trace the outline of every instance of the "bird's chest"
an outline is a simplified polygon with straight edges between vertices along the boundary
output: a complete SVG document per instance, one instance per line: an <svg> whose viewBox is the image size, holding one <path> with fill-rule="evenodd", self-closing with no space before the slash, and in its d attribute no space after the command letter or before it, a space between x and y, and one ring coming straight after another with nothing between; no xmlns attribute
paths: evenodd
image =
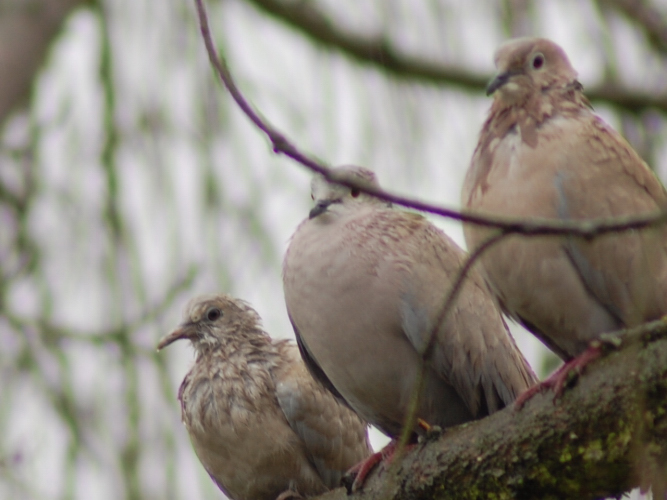
<svg viewBox="0 0 667 500"><path fill-rule="evenodd" d="M558 217L557 210L560 192L559 187L567 181L569 166L564 162L559 162L558 158L564 157L563 152L554 150L554 145L558 144L557 138L561 132L558 120L551 120L540 127L536 143L532 146L523 139L521 128L517 127L503 137L491 140L486 147L477 152L474 163L480 174L469 187L469 208L500 215L524 217Z"/></svg>
<svg viewBox="0 0 667 500"><path fill-rule="evenodd" d="M315 295L321 296L323 291L334 288L340 293L354 292L359 286L370 286L386 266L400 265L401 257L392 255L392 249L396 243L391 236L377 236L372 229L353 220L327 224L321 224L300 233L293 243L286 261L286 285L288 289L298 287L299 294L309 296Z"/></svg>
<svg viewBox="0 0 667 500"><path fill-rule="evenodd" d="M199 369L191 374L184 380L180 395L183 421L192 432L210 436L217 435L220 439L232 441L242 435L249 429L257 425L264 408L275 407L275 399L273 383L269 370L259 363L237 362L228 359L225 363L200 363Z"/></svg>
<svg viewBox="0 0 667 500"><path fill-rule="evenodd" d="M275 402L265 401L264 407L254 411L242 404L230 405L229 413L217 414L218 421L213 425L207 425L206 430L186 424L194 450L209 474L230 498L245 499L273 499L281 492L289 488L291 478L300 478L300 467L308 465L299 463L300 457L293 452L300 447L296 437L284 420L284 416Z"/></svg>

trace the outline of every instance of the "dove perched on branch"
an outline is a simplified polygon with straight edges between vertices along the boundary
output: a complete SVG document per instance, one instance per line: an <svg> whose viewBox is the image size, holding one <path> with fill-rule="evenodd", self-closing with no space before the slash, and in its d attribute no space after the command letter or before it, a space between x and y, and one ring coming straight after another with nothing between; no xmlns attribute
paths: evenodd
<svg viewBox="0 0 667 500"><path fill-rule="evenodd" d="M365 419L394 439L401 434L413 393L417 390L422 363L422 355L431 334L435 335L433 350L428 360L416 416L427 424L448 427L485 416L506 406L535 381L533 373L514 343L492 297L476 271L470 273L445 319L439 317L454 280L465 259L465 253L442 232L420 215L393 208L381 200L317 176L313 181L312 192L315 206L293 235L284 260L283 279L287 309L303 356L310 370ZM378 187L375 174L357 166L336 169L354 181Z"/></svg>
<svg viewBox="0 0 667 500"><path fill-rule="evenodd" d="M498 73L486 90L494 99L469 168L462 193L462 205L471 210L497 215L548 218L565 221L577 221L652 213L667 209L667 197L664 187L645 163L624 139L592 111L574 70L563 50L552 41L538 38L523 38L508 41L494 55ZM588 240L574 237L507 237L482 254L479 266L505 311L523 324L565 361L586 352L587 345L602 333L636 325L667 314L667 231L662 227L608 234ZM466 241L471 252L497 230L469 224L464 227Z"/></svg>
<svg viewBox="0 0 667 500"><path fill-rule="evenodd" d="M271 500L299 495L316 495L338 486L345 471L368 456L372 451L368 441L365 422L337 400L308 373L293 342L286 340L273 340L263 331L259 315L245 302L226 295L213 295L194 299L188 305L183 323L159 342L158 350L180 339L188 339L195 349L196 362L183 381L178 394L181 406L182 418L196 453L207 472L222 491L232 500Z"/></svg>

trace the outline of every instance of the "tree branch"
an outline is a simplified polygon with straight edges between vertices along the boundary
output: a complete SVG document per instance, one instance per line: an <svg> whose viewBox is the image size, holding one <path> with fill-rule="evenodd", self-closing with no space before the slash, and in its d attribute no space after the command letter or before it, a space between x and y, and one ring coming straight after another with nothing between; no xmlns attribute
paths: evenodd
<svg viewBox="0 0 667 500"><path fill-rule="evenodd" d="M443 302L427 340L425 347L421 353L422 363L417 381L414 386L412 396L407 411L407 415L399 441L397 451L397 455L401 454L408 443L417 422L417 412L419 404L419 395L423 392L428 364L436 344L438 331L452 308L467 276L478 258L488 249L506 237L507 233L500 232L490 237L469 254L459 270Z"/></svg>
<svg viewBox="0 0 667 500"><path fill-rule="evenodd" d="M421 499L562 498L593 499L619 495L639 486L646 488L652 485L655 499L666 488L667 481L667 321L657 321L613 336L615 342L622 338L620 349L612 348L613 342L606 343L606 355L590 365L572 389L567 389L561 398L552 403L552 392L533 397L520 412L510 407L484 419L449 429L436 440L428 440L409 452L393 472L390 465L371 474L363 491L351 496L361 500ZM323 500L350 499L342 488L319 498Z"/></svg>
<svg viewBox="0 0 667 500"><path fill-rule="evenodd" d="M440 63L403 54L387 40L379 36L371 36L354 33L333 24L321 10L312 2L303 2L279 0L246 0L257 8L292 27L324 48L342 53L360 63L377 67L398 78L442 85L453 86L469 92L482 92L491 76L474 73L462 67L444 63ZM587 97L593 101L608 103L632 113L639 113L648 108L654 108L667 113L667 93L656 95L634 89L629 89L613 83L604 83L586 90ZM614 0L615 4L634 4L636 0Z"/></svg>
<svg viewBox="0 0 667 500"><path fill-rule="evenodd" d="M496 228L507 234L520 234L529 236L566 235L590 238L609 233L657 226L667 222L667 211L630 216L579 221L573 221L535 218L528 220L522 218L500 217L469 211L459 211L427 203L420 200L391 193L376 187L359 184L342 174L333 171L328 167L303 153L286 138L287 137L256 112L238 88L224 59L219 56L212 39L203 0L195 0L202 36L211 62L222 82L239 107L258 128L266 134L273 146L274 152L286 155L314 172L322 175L329 180L354 188L389 202L467 223Z"/></svg>
<svg viewBox="0 0 667 500"><path fill-rule="evenodd" d="M612 8L622 13L642 29L646 34L649 42L655 49L663 54L667 54L667 25L664 17L657 8L645 0L598 0L598 3L603 6Z"/></svg>
<svg viewBox="0 0 667 500"><path fill-rule="evenodd" d="M551 394L535 397L520 411L509 408L490 417L448 430L437 440L420 445L401 461L396 460L396 471L376 471L358 497L364 499L451 498L462 499L493 498L595 498L618 495L638 485L652 486L656 492L664 489L667 432L667 322L659 321L624 334L607 336L603 342L610 352L607 356L591 364L588 373L553 406ZM284 154L329 179L361 190L394 203L472 223L499 228L498 238L511 233L530 235L573 235L589 238L600 234L664 223L667 218L665 213L636 217L589 221L517 220L455 211L358 185L331 172L327 167L303 154L253 109L236 86L224 60L219 58L212 41L202 0L195 0L200 20L201 30L211 62L229 92L244 112L271 140L275 152ZM328 499L347 498L344 490L338 490L322 497Z"/></svg>
<svg viewBox="0 0 667 500"><path fill-rule="evenodd" d="M292 27L323 47L343 53L360 63L378 66L394 76L456 86L464 90L478 92L484 91L489 79L488 75L475 74L462 67L446 66L430 61L414 57L406 57L393 47L388 40L379 36L368 36L347 31L333 24L321 10L312 2L290 2L279 0L247 0L259 9Z"/></svg>
<svg viewBox="0 0 667 500"><path fill-rule="evenodd" d="M36 73L39 69L54 38L59 31L64 21L74 8L85 3L86 0L36 0L32 1L0 0L0 71L2 75L0 82L0 124L4 123L9 114L27 97Z"/></svg>
<svg viewBox="0 0 667 500"><path fill-rule="evenodd" d="M58 345L62 340L87 343L96 345L115 344L122 346L132 352L150 356L154 355L156 351L152 348L147 350L132 342L131 334L145 325L153 322L173 305L174 301L181 292L190 289L197 275L197 267L192 265L183 276L179 277L166 291L160 300L140 314L136 319L124 321L118 325L98 332L78 331L68 326L61 326L54 323L45 317L33 319L17 315L6 309L0 307L0 313L13 327L17 331L21 331L27 327L32 327L38 332L43 342L50 346Z"/></svg>

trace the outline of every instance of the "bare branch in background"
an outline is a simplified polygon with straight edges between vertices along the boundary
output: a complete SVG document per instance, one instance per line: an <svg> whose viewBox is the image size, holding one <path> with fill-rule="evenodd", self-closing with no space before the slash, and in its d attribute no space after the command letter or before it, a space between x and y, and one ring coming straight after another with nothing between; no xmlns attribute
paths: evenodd
<svg viewBox="0 0 667 500"><path fill-rule="evenodd" d="M82 0L20 1L12 0L0 0L0 66L2 73L0 80L0 124L4 123L9 114L28 96L36 74L44 60L55 36L59 33L64 21L74 8L86 2Z"/></svg>
<svg viewBox="0 0 667 500"><path fill-rule="evenodd" d="M532 22L531 18L533 14L533 0L503 0L501 7L501 13L504 31L509 37L530 36L533 32Z"/></svg>
<svg viewBox="0 0 667 500"><path fill-rule="evenodd" d="M667 20L656 7L646 0L597 0L601 6L608 7L618 11L626 16L645 32L650 43L658 51L667 55Z"/></svg>
<svg viewBox="0 0 667 500"><path fill-rule="evenodd" d="M282 0L247 0L258 8L291 26L315 42L329 49L341 52L360 63L373 65L394 76L399 78L457 87L470 92L483 92L491 75L479 75L464 68L442 62L440 63L402 54L385 39L378 36L371 36L353 33L335 25L311 2L289 2ZM614 83L605 83L597 87L586 89L586 95L590 100L604 102L626 110L636 114L650 107L667 112L667 92L657 95L626 88ZM627 0L622 3L633 4L635 0Z"/></svg>
<svg viewBox="0 0 667 500"><path fill-rule="evenodd" d="M0 308L0 311L18 331L27 327L34 327L44 341L51 345L56 344L61 341L74 341L88 343L96 345L113 344L124 346L132 352L151 356L156 352L153 348L143 349L133 344L129 339L132 333L144 326L153 322L171 308L179 294L190 289L197 275L197 268L192 266L184 276L177 280L157 303L145 311L137 319L125 321L121 324L99 332L86 332L74 330L70 327L64 327L54 324L46 318L38 318L34 320L26 317L20 317Z"/></svg>
<svg viewBox="0 0 667 500"><path fill-rule="evenodd" d="M667 221L667 212L660 212L643 215L583 221L564 221L549 219L537 219L527 220L518 218L498 217L467 211L459 211L426 203L416 199L394 194L381 189L357 184L344 176L333 172L326 166L303 153L287 139L285 135L263 118L253 108L238 88L224 59L218 55L211 36L206 11L202 0L195 0L202 34L209 57L221 80L240 108L256 126L268 136L276 153L282 153L315 172L323 175L330 180L359 190L389 202L467 223L497 228L506 234L514 233L529 236L566 235L590 238L607 233L646 228L663 224Z"/></svg>

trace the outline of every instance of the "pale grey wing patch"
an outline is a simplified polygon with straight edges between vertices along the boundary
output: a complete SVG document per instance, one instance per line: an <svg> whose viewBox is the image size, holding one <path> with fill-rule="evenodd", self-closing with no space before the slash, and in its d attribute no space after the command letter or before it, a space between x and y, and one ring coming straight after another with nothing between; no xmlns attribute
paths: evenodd
<svg viewBox="0 0 667 500"><path fill-rule="evenodd" d="M480 411L480 400L482 395L481 378L481 371L473 369L469 364L464 349L455 345L457 339L447 339L446 343L442 339L436 340L437 344L431 354L430 364L433 368L445 381L453 387L472 415L478 415ZM431 335L441 335L441 332L433 332L434 325L426 308L418 305L416 295L411 292L401 292L400 311L403 332L420 356L424 353Z"/></svg>
<svg viewBox="0 0 667 500"><path fill-rule="evenodd" d="M428 313L425 308L421 308L416 305L417 300L414 294L410 292L402 292L400 298L400 315L403 330L408 339L418 353L422 356L427 346L428 338L432 330L432 326Z"/></svg>
<svg viewBox="0 0 667 500"><path fill-rule="evenodd" d="M557 213L559 218L563 220L568 220L570 217L570 211L568 202L568 198L566 194L564 185L567 178L567 174L563 171L558 171L554 176L554 186L556 190L558 197L558 205L556 208Z"/></svg>
<svg viewBox="0 0 667 500"><path fill-rule="evenodd" d="M499 347L504 356L500 357L496 355L486 357L485 363L489 364L485 370L487 374L493 374L489 377L496 380L485 383L485 392L490 414L497 411L512 403L519 395L524 390L538 382L538 378L524 359L512 335L506 322L501 318L501 323L508 340L507 344L501 343ZM522 385L512 384L511 380L503 376L511 365L514 365L523 384Z"/></svg>
<svg viewBox="0 0 667 500"><path fill-rule="evenodd" d="M510 349L505 352L506 356L498 359L497 353L488 353L482 361L483 367L482 384L485 398L484 399L487 409L488 415L500 410L512 402L518 396L513 389L507 382L503 376L507 366L516 362L513 358L514 350ZM515 348L513 340L507 326L503 319L502 323L506 333L509 337L511 346Z"/></svg>
<svg viewBox="0 0 667 500"><path fill-rule="evenodd" d="M491 315L488 321L479 324L477 328L484 328L483 337L483 355L478 357L480 380L484 395L482 402L481 414L492 414L513 403L522 392L538 382L538 378L519 350L506 323L497 310L486 310L486 314ZM488 304L489 308L494 307Z"/></svg>
<svg viewBox="0 0 667 500"><path fill-rule="evenodd" d="M623 313L612 297L610 290L627 291L619 279L613 274L605 273L595 268L581 250L580 245L585 243L580 238L568 237L563 245L563 249L570 262L580 278L583 285L590 296L603 307L620 328L623 324ZM560 219L566 221L572 220L565 185L568 175L563 172L558 172L554 177L554 183L558 196L557 214ZM624 299L629 302L629 296Z"/></svg>
<svg viewBox="0 0 667 500"><path fill-rule="evenodd" d="M610 294L610 290L612 289L625 291L625 287L618 277L612 274L602 272L594 267L578 247L577 242L570 238L564 245L564 250L589 294L601 305L620 327L623 325L623 314L620 308L615 304L613 299ZM629 303L630 299L629 296L624 299Z"/></svg>
<svg viewBox="0 0 667 500"><path fill-rule="evenodd" d="M459 317L447 319L447 332L440 331L437 345L432 354L431 364L440 376L453 387L472 415L478 418L495 412L512 403L520 393L535 382L536 378L520 353L499 311L495 311L491 301L485 299L486 289L478 288L473 283L470 288L465 288L460 292L466 294L467 303L454 307L450 313ZM431 322L425 308L418 306L414 294L404 293L401 297L401 319L405 334L416 349L423 351L434 326ZM492 331L481 331L484 329L496 329Z"/></svg>
<svg viewBox="0 0 667 500"><path fill-rule="evenodd" d="M312 401L305 401L301 388L296 380L289 380L276 383L276 395L280 406L291 428L303 442L308 453L308 459L317 471L325 485L329 488L335 488L340 484L344 471L332 469L327 465L327 458L340 453L344 445L341 433L333 432L326 434L317 428L308 424L309 421L317 423L317 419L308 419L308 413L313 411ZM321 414L316 417L321 418Z"/></svg>

